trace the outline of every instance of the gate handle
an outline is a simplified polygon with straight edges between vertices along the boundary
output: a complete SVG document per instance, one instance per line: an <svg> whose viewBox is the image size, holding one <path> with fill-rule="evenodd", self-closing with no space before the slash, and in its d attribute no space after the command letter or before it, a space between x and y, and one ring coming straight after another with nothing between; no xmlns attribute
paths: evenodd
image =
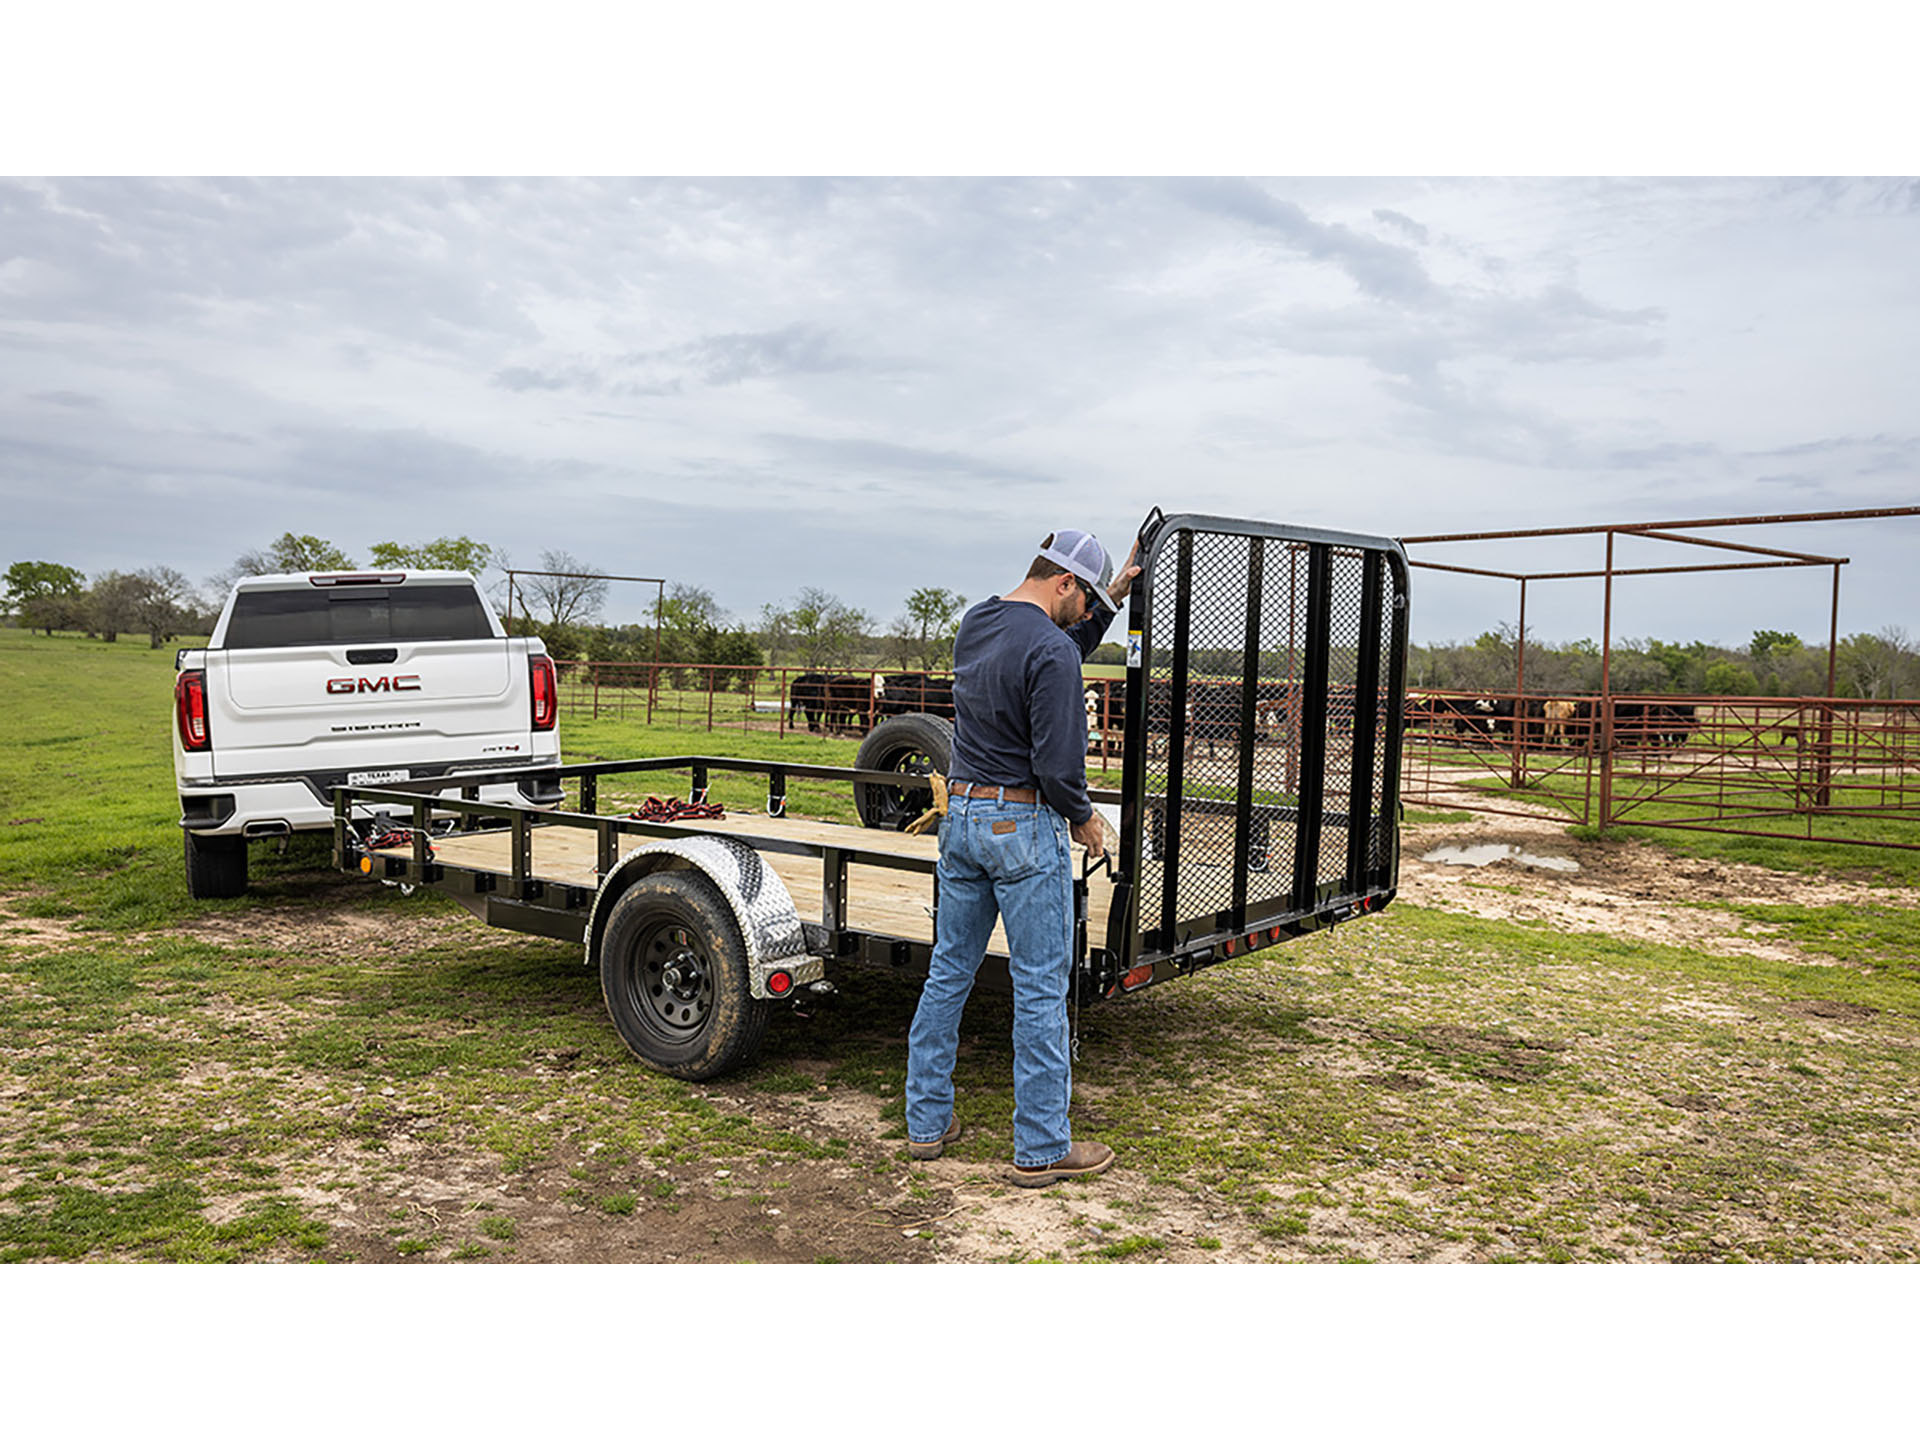
<svg viewBox="0 0 1920 1440"><path fill-rule="evenodd" d="M1143 521L1138 532L1137 538L1142 560L1151 544L1153 537L1165 522L1165 517L1160 507L1156 506L1152 507L1148 515Z"/></svg>

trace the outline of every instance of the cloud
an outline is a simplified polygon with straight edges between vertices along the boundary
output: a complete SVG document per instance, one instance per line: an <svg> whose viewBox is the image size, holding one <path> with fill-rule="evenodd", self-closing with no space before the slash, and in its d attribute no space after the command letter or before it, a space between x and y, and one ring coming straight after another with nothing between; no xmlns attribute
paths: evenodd
<svg viewBox="0 0 1920 1440"><path fill-rule="evenodd" d="M811 324L797 323L772 331L707 335L683 344L661 349L595 357L577 357L545 368L523 365L507 366L493 373L492 384L521 393L533 391L572 392L588 395L673 396L694 389L728 387L752 380L817 375L861 368L853 359L837 350L832 332Z"/></svg>
<svg viewBox="0 0 1920 1440"><path fill-rule="evenodd" d="M1378 207L1372 213L1375 219L1401 231L1413 239L1423 244L1429 241L1429 232L1426 226L1397 211Z"/></svg>
<svg viewBox="0 0 1920 1440"><path fill-rule="evenodd" d="M1247 223L1311 259L1328 261L1346 273L1365 295L1399 303L1418 304L1432 299L1438 291L1419 261L1408 249L1362 235L1342 224L1314 221L1300 205L1275 196L1252 181L1197 180L1175 184L1173 194L1195 208Z"/></svg>
<svg viewBox="0 0 1920 1440"><path fill-rule="evenodd" d="M936 477L960 479L998 489L1035 485L1052 486L1061 483L1059 477L1025 466L993 461L984 457L924 449L880 441L787 434L770 434L760 437L780 453L826 471L880 479L890 477Z"/></svg>

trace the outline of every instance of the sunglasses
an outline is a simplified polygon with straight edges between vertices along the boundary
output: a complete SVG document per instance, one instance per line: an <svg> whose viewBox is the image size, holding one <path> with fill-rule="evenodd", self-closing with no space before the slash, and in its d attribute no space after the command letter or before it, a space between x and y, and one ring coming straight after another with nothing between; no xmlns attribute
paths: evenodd
<svg viewBox="0 0 1920 1440"><path fill-rule="evenodd" d="M1087 582L1075 575L1075 580L1083 596L1087 612L1091 613L1096 609L1098 604L1095 591Z"/></svg>

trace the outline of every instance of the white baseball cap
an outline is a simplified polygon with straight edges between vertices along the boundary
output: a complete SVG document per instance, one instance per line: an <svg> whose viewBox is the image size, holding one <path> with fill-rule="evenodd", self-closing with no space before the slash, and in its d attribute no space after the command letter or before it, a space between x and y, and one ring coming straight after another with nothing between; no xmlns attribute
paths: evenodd
<svg viewBox="0 0 1920 1440"><path fill-rule="evenodd" d="M1113 562L1099 540L1092 533L1064 528L1045 537L1038 553L1040 557L1060 566L1090 586L1102 608L1109 612L1118 609L1108 592L1113 576Z"/></svg>

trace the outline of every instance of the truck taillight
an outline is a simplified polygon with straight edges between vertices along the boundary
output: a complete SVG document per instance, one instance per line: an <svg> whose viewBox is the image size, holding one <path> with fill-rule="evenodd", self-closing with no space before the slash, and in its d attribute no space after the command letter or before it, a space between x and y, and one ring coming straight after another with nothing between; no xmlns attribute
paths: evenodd
<svg viewBox="0 0 1920 1440"><path fill-rule="evenodd" d="M206 702L204 669L182 671L176 682L176 719L183 748L188 752L203 751L211 748Z"/></svg>
<svg viewBox="0 0 1920 1440"><path fill-rule="evenodd" d="M553 661L548 656L534 656L530 658L531 676L532 729L537 732L554 729L557 719L557 676Z"/></svg>

